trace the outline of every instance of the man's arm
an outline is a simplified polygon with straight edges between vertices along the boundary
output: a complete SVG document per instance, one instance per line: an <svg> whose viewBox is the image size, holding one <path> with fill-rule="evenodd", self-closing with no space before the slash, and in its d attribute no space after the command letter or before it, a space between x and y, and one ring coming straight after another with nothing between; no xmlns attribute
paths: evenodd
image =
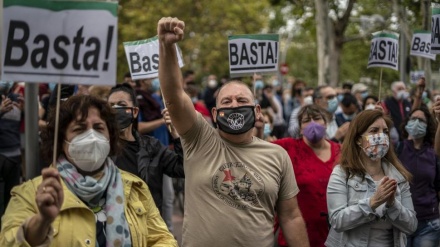
<svg viewBox="0 0 440 247"><path fill-rule="evenodd" d="M297 201L296 195L295 197L285 200L278 201L277 207L277 211L279 219L280 224L286 241L289 247L295 246L296 247L308 247L310 246L307 234L305 223L302 217Z"/></svg>
<svg viewBox="0 0 440 247"><path fill-rule="evenodd" d="M183 79L178 62L175 44L183 39L185 23L175 18L166 17L168 18L162 18L158 23L157 29L159 40L159 78L164 99L166 103L166 107L170 114L172 122L178 133L181 135L187 132L192 127L196 120L196 113L192 102L188 95L184 92L183 85Z"/></svg>
<svg viewBox="0 0 440 247"><path fill-rule="evenodd" d="M165 122L163 118L159 118L161 119L158 119L146 122L138 122L138 131L143 135L155 130L156 129L160 127L161 125L165 124Z"/></svg>
<svg viewBox="0 0 440 247"><path fill-rule="evenodd" d="M417 85L417 87L415 92L414 99L411 109L411 111L413 111L421 106L422 102L422 96L425 89L425 79L426 78L422 77L418 80Z"/></svg>

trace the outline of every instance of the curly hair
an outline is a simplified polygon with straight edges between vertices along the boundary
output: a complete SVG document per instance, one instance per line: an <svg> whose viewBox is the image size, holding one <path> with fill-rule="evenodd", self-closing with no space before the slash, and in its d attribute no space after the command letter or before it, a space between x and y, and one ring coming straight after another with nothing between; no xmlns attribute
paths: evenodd
<svg viewBox="0 0 440 247"><path fill-rule="evenodd" d="M60 102L59 121L59 129L57 139L56 157L63 153L63 146L66 136L66 132L69 125L72 121L83 121L87 119L89 110L91 108L95 108L99 111L101 119L105 121L109 132L110 151L109 156L118 154L121 149L121 145L119 141L119 131L114 111L106 101L89 95L79 95L68 98L65 102ZM52 161L54 146L56 114L56 107L53 107L49 113L47 127L42 131L40 136L42 142L41 146L42 150L42 158L51 163Z"/></svg>

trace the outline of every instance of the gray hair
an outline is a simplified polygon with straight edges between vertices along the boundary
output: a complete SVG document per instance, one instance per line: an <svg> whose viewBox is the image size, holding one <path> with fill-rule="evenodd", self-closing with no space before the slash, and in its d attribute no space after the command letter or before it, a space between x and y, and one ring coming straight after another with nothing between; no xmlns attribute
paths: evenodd
<svg viewBox="0 0 440 247"><path fill-rule="evenodd" d="M395 91L395 89L398 85L399 84L404 84L406 88L406 86L405 83L402 81L394 81L391 85L391 90L394 91Z"/></svg>

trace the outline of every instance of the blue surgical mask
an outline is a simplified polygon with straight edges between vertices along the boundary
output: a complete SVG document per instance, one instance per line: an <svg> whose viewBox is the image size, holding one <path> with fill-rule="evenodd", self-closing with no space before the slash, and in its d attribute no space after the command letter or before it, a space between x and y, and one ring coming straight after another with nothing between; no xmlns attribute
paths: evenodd
<svg viewBox="0 0 440 247"><path fill-rule="evenodd" d="M427 97L427 93L425 90L422 94L422 99L428 98Z"/></svg>
<svg viewBox="0 0 440 247"><path fill-rule="evenodd" d="M364 99L369 96L369 94L367 90L366 92L362 92L361 94L361 98Z"/></svg>
<svg viewBox="0 0 440 247"><path fill-rule="evenodd" d="M413 120L409 120L405 127L405 129L408 133L411 136L415 139L423 138L426 134L427 124L418 120L419 119L411 119Z"/></svg>
<svg viewBox="0 0 440 247"><path fill-rule="evenodd" d="M57 84L58 83L48 83L48 86L51 92L54 92L55 88Z"/></svg>
<svg viewBox="0 0 440 247"><path fill-rule="evenodd" d="M335 96L333 99L328 100L328 102L327 111L332 114L337 110L338 106L338 100Z"/></svg>
<svg viewBox="0 0 440 247"><path fill-rule="evenodd" d="M151 89L154 93L155 92L159 91L160 87L160 82L158 78L157 78L153 80L151 84Z"/></svg>
<svg viewBox="0 0 440 247"><path fill-rule="evenodd" d="M275 79L275 80L272 81L272 86L276 87L280 85L279 81Z"/></svg>
<svg viewBox="0 0 440 247"><path fill-rule="evenodd" d="M338 102L341 102L343 100L344 96L343 94L338 94L337 96Z"/></svg>
<svg viewBox="0 0 440 247"><path fill-rule="evenodd" d="M269 123L265 123L264 128L264 137L266 137L270 135L272 130L271 129L271 125Z"/></svg>
<svg viewBox="0 0 440 247"><path fill-rule="evenodd" d="M264 87L264 82L261 80L256 80L255 83L255 88L256 90L261 89Z"/></svg>

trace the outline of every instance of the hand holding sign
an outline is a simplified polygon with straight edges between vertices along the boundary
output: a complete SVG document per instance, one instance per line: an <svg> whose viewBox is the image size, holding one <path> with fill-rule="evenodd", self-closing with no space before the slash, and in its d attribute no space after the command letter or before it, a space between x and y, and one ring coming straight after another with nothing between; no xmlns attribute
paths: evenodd
<svg viewBox="0 0 440 247"><path fill-rule="evenodd" d="M417 86L415 94L416 97L421 98L423 93L425 89L425 77L422 77L418 80L417 85Z"/></svg>
<svg viewBox="0 0 440 247"><path fill-rule="evenodd" d="M136 80L152 78L158 78L159 60L159 41L158 36L144 40L132 41L123 43L126 54L127 60L129 64L130 72L133 80ZM176 43L176 51L178 58L178 62L180 67L184 66L182 55L180 50Z"/></svg>
<svg viewBox="0 0 440 247"><path fill-rule="evenodd" d="M168 45L172 45L182 40L183 40L185 24L177 18L165 17L159 21L157 29L158 36L160 41L164 44Z"/></svg>

